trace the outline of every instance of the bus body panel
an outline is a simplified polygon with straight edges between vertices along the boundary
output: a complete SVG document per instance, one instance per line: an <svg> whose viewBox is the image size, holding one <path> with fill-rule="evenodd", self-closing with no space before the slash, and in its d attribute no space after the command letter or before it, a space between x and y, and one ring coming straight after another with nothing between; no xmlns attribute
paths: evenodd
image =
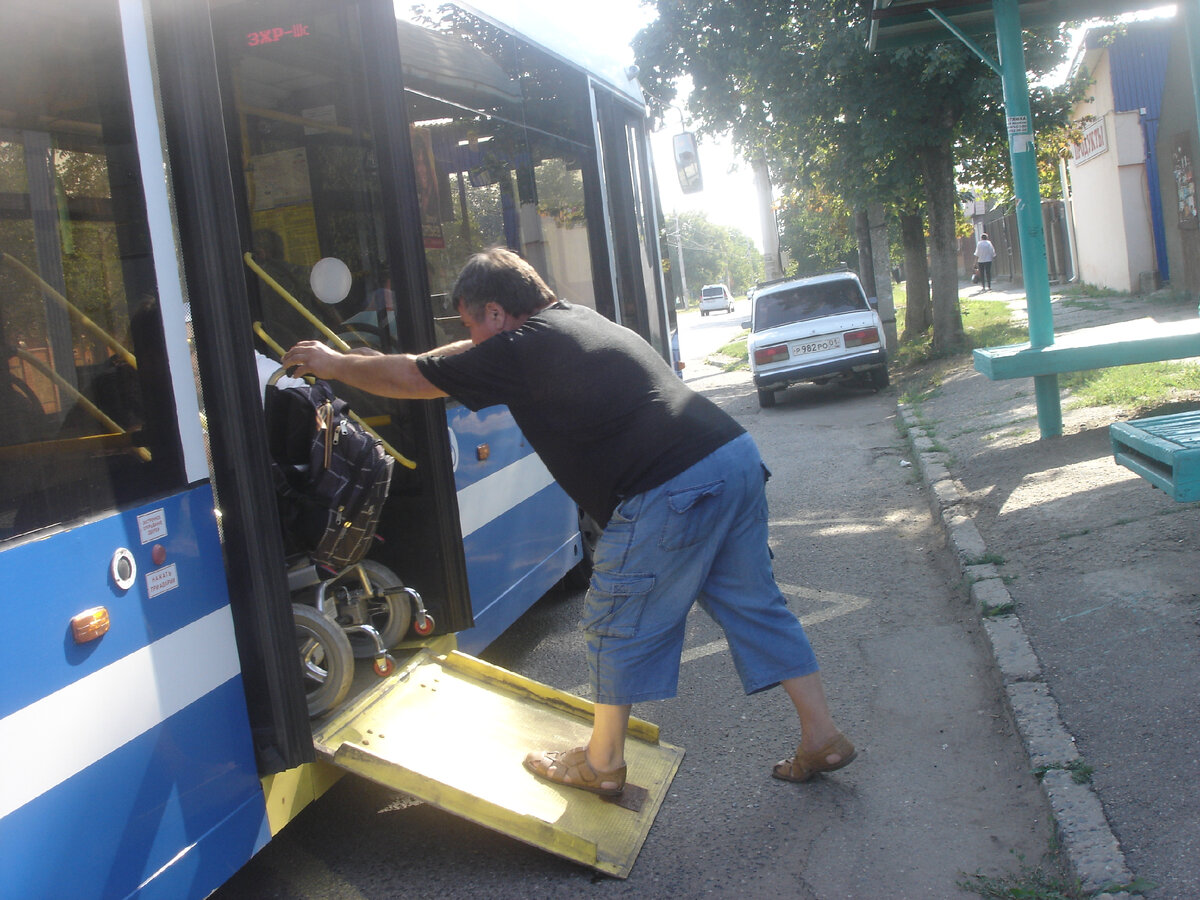
<svg viewBox="0 0 1200 900"><path fill-rule="evenodd" d="M267 840L266 813L254 757L223 568L212 563L221 559L211 488L205 486L5 551L6 571L22 573L28 589L5 592L11 618L35 601L58 629L12 629L4 647L12 670L25 675L6 684L0 740L24 762L9 769L0 789L0 867L26 897L126 896L154 882L156 873L170 871L170 885L191 885L175 896L199 895L217 886ZM109 610L111 630L91 642L76 645L68 622L73 615L100 604ZM119 547L129 551L138 567L132 586L123 591L111 577L110 561Z"/></svg>
<svg viewBox="0 0 1200 900"><path fill-rule="evenodd" d="M500 406L473 412L458 404L450 404L447 410L462 537L476 627L458 633L459 648L468 653L479 653L554 585L581 559L578 508L558 485L527 442L506 407Z"/></svg>

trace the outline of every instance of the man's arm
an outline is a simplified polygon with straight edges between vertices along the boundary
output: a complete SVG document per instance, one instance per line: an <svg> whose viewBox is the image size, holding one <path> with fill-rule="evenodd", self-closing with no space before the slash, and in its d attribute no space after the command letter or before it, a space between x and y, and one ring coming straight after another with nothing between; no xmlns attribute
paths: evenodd
<svg viewBox="0 0 1200 900"><path fill-rule="evenodd" d="M416 356L409 354L380 354L340 353L316 341L301 341L286 352L282 359L282 366L296 371L290 373L298 376L310 374L325 380L334 380L380 396L402 399L433 399L449 396L427 380L417 367ZM470 341L460 341L432 351L424 355L449 355L462 352L472 346Z"/></svg>

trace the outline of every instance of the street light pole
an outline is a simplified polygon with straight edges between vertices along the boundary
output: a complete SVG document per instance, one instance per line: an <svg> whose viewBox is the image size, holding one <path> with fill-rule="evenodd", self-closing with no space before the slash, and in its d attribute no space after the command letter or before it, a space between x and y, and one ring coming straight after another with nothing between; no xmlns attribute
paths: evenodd
<svg viewBox="0 0 1200 900"><path fill-rule="evenodd" d="M682 234L679 214L676 209L675 216L676 231L674 235L679 273L681 297L685 308L689 306L687 292L686 273L683 255Z"/></svg>

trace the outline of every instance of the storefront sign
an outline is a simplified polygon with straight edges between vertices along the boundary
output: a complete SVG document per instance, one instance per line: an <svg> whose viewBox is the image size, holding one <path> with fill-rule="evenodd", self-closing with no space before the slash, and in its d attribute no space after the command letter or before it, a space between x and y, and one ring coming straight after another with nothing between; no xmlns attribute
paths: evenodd
<svg viewBox="0 0 1200 900"><path fill-rule="evenodd" d="M1108 150L1103 118L1093 122L1084 129L1081 141L1072 145L1073 160L1076 165L1080 165L1102 154Z"/></svg>

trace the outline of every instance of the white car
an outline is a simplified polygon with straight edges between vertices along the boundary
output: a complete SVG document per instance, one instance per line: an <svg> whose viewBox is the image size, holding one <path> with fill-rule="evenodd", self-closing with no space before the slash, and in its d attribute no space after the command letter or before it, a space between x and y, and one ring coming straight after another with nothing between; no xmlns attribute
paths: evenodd
<svg viewBox="0 0 1200 900"><path fill-rule="evenodd" d="M707 316L709 312L734 312L734 300L727 286L723 284L712 284L703 286L699 306L702 316Z"/></svg>
<svg viewBox="0 0 1200 900"><path fill-rule="evenodd" d="M749 360L761 407L775 406L775 391L803 382L822 384L835 379L861 380L880 390L889 384L885 333L879 315L868 300L856 275L849 271L807 278L789 279L761 286L754 296L748 343Z"/></svg>

